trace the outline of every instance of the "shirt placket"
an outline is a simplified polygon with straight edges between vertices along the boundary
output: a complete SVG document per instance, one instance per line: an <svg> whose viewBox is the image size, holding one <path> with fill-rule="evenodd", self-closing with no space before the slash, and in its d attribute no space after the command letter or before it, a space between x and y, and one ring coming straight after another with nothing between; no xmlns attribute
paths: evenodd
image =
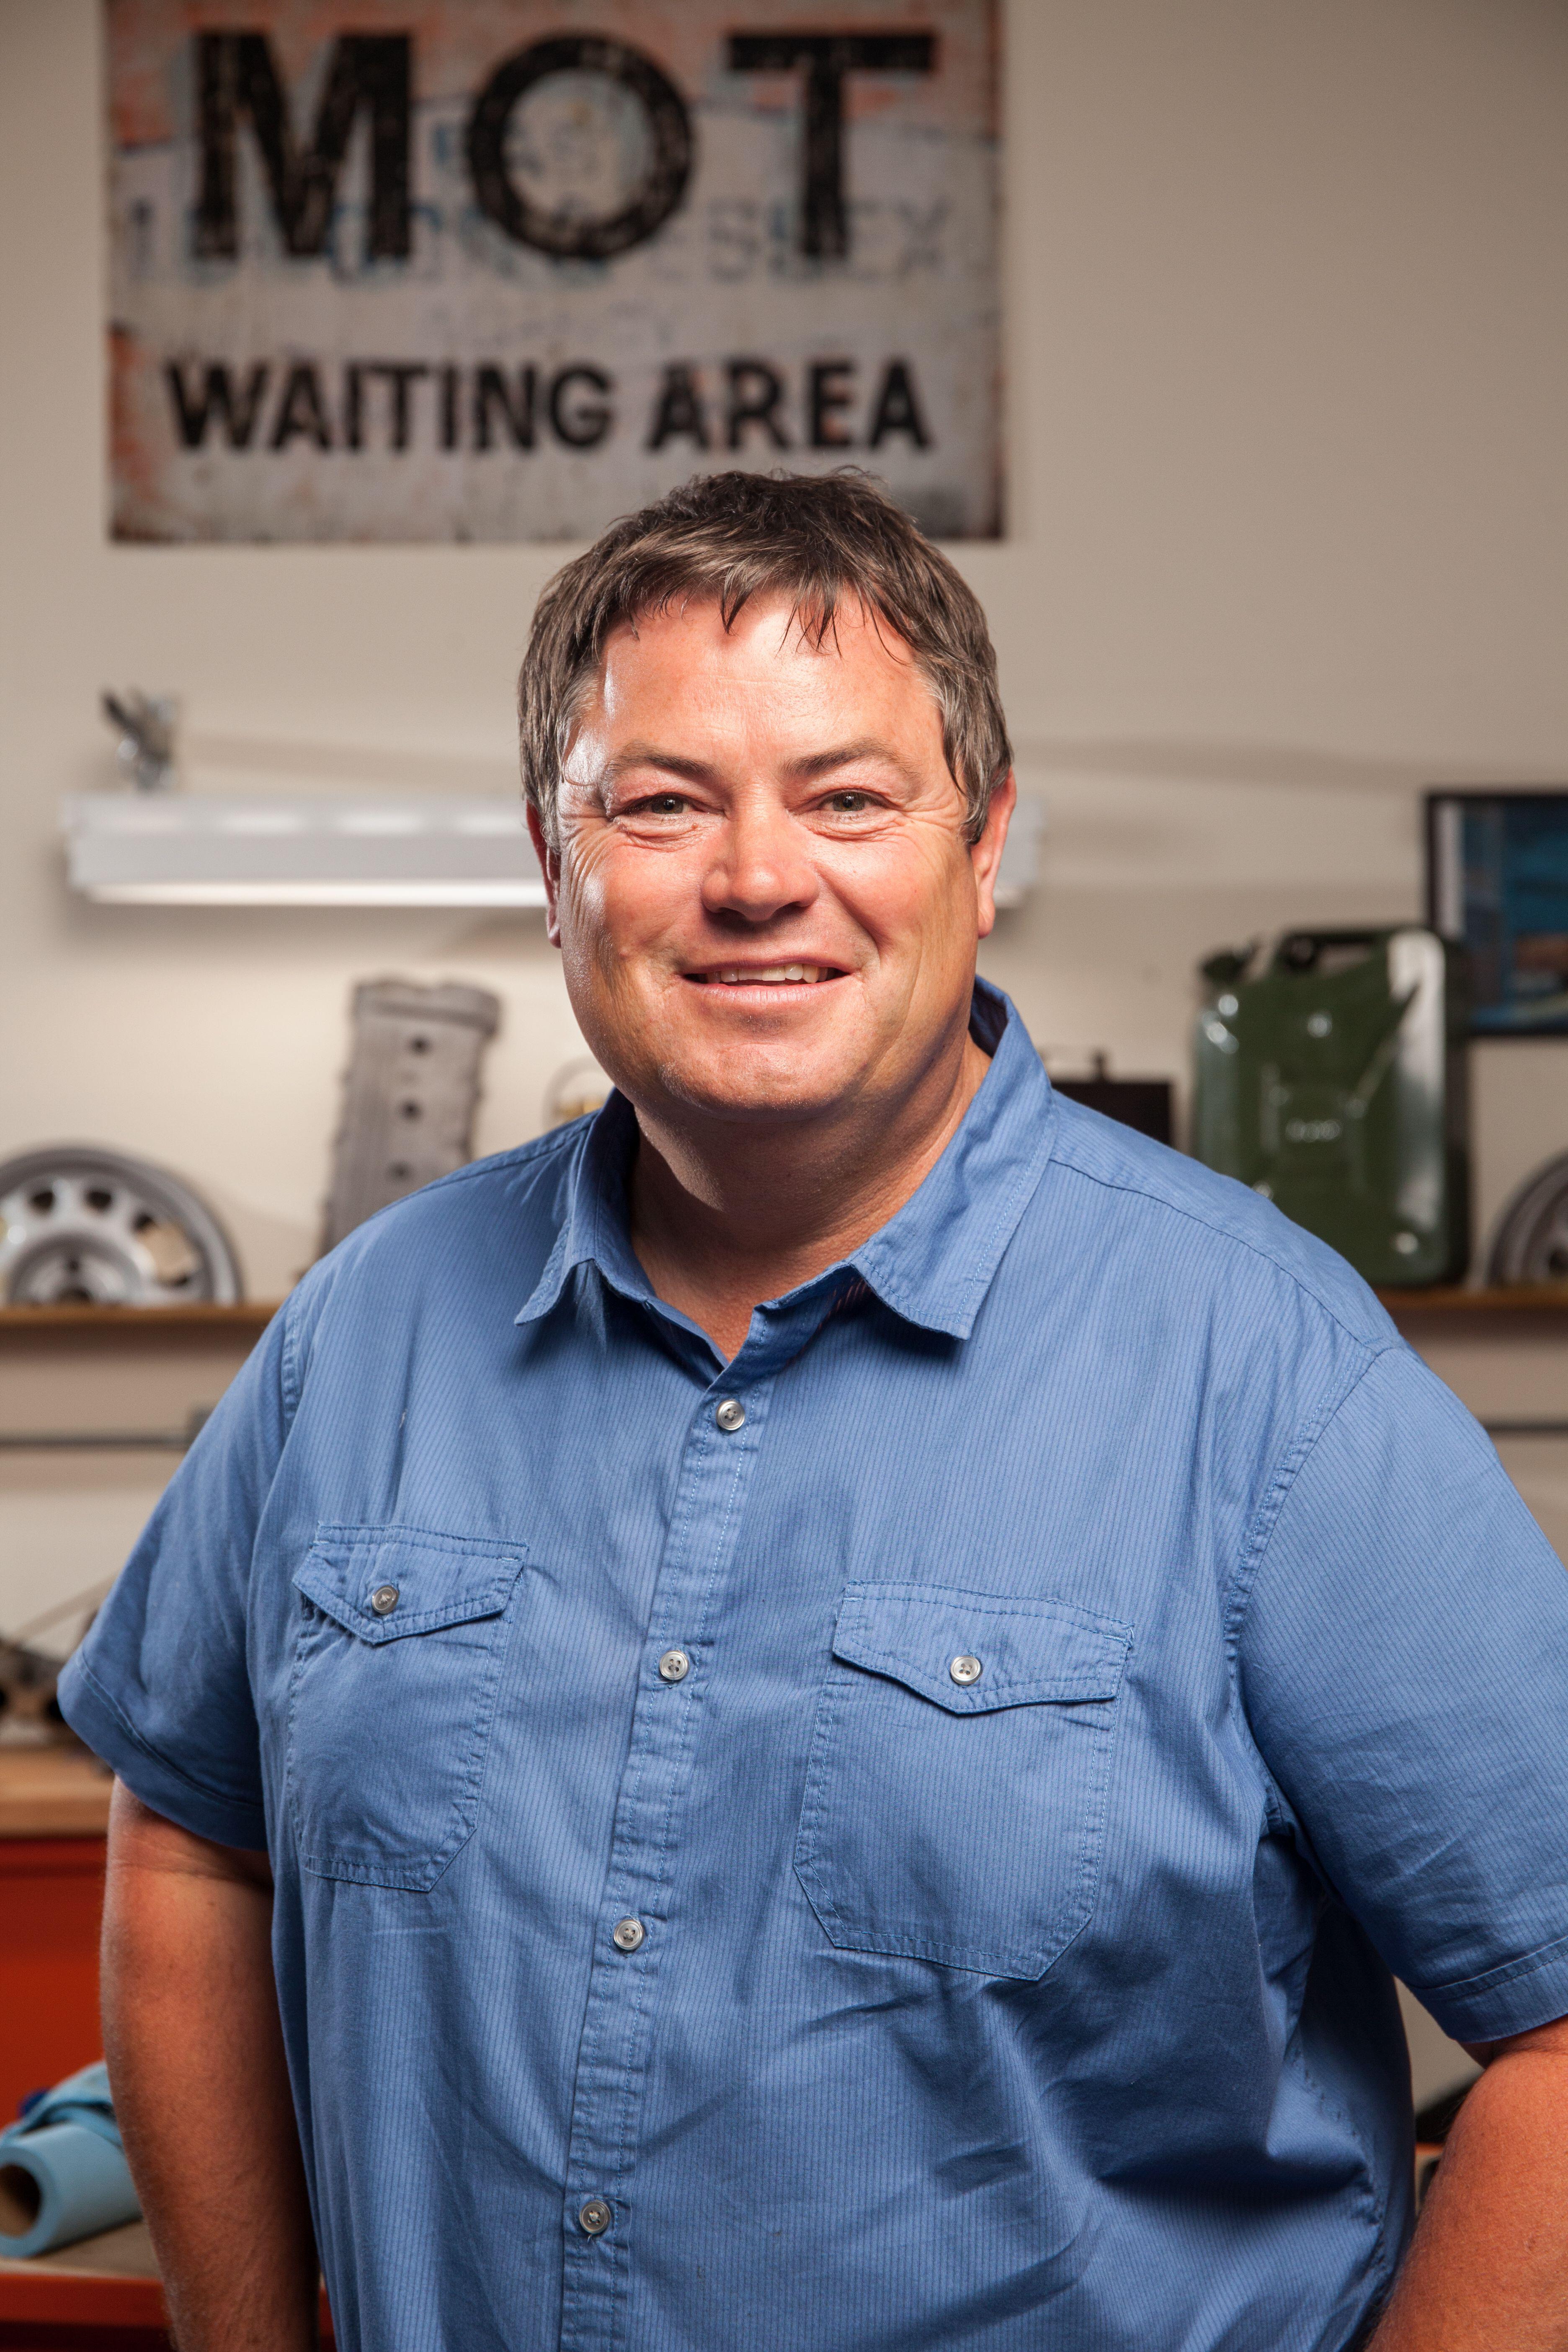
<svg viewBox="0 0 1568 2352"><path fill-rule="evenodd" d="M565 2242L561 2340L563 2352L607 2352L621 2342L636 2205L635 2172L658 1976L668 1940L668 1898L700 1717L714 1664L709 1631L731 1572L747 1496L758 1459L775 1363L747 1375L747 1349L697 1400L686 1443L639 1668L630 1740L616 1806L611 1853L595 1943L574 2087L563 2218Z"/></svg>

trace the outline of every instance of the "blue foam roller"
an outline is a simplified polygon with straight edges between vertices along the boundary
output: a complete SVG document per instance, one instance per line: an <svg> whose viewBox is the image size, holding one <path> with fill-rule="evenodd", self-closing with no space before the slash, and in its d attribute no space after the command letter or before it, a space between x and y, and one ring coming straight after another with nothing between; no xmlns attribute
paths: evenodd
<svg viewBox="0 0 1568 2352"><path fill-rule="evenodd" d="M0 2257L28 2258L137 2219L141 2210L115 2123L106 2069L100 2062L66 2079L45 2096L22 2121L0 2133ZM14 2226L19 2218L26 2221L19 2233Z"/></svg>

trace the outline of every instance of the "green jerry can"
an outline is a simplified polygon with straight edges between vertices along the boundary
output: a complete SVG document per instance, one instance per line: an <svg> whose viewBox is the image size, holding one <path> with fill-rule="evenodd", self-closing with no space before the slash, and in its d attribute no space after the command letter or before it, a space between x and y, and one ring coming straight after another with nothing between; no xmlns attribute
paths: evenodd
<svg viewBox="0 0 1568 2352"><path fill-rule="evenodd" d="M1258 948L1212 956L1202 967L1206 996L1196 1026L1193 1150L1196 1159L1247 1183L1344 1255L1368 1282L1384 1286L1453 1282L1464 1274L1469 1250L1463 952L1426 928L1409 925L1362 930L1295 930L1282 936L1267 968L1248 978Z"/></svg>

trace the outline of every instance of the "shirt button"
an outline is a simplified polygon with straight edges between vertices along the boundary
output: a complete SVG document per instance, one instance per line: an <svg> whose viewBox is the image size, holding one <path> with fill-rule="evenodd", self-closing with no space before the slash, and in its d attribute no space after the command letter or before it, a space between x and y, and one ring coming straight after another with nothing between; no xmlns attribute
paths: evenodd
<svg viewBox="0 0 1568 2352"><path fill-rule="evenodd" d="M580 2208L578 2218L582 2231L591 2237L596 2237L607 2230L613 2218L610 2206L604 2200L595 2198L588 2200Z"/></svg>
<svg viewBox="0 0 1568 2352"><path fill-rule="evenodd" d="M637 1950L645 1940L646 1931L644 1925L638 1918L627 1916L618 1921L612 1931L613 1942L621 1952L629 1954Z"/></svg>
<svg viewBox="0 0 1568 2352"><path fill-rule="evenodd" d="M370 1606L376 1615L384 1617L396 1608L400 1597L399 1588L390 1583L378 1586L370 1595Z"/></svg>
<svg viewBox="0 0 1568 2352"><path fill-rule="evenodd" d="M658 1667L658 1675L667 1684L676 1684L684 1680L689 1671L690 1662L688 1654L679 1648L672 1648L660 1657Z"/></svg>
<svg viewBox="0 0 1568 2352"><path fill-rule="evenodd" d="M739 1430L743 1424L746 1417L743 1406L736 1399L725 1399L719 1403L714 1416L718 1426L726 1433L732 1433Z"/></svg>
<svg viewBox="0 0 1568 2352"><path fill-rule="evenodd" d="M966 1686L979 1681L984 1670L981 1660L971 1654L960 1654L952 1660L949 1670L952 1680L957 1685Z"/></svg>

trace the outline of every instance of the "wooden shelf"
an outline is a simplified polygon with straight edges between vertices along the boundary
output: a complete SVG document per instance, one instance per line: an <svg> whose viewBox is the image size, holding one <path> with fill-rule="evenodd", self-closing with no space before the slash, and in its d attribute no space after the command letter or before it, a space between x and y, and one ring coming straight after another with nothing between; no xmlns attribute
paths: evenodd
<svg viewBox="0 0 1568 2352"><path fill-rule="evenodd" d="M1394 1288L1379 1290L1378 1297L1392 1315L1435 1313L1480 1318L1498 1315L1568 1316L1568 1283L1487 1287L1458 1286L1424 1288Z"/></svg>
<svg viewBox="0 0 1568 2352"><path fill-rule="evenodd" d="M233 1305L195 1304L188 1306L143 1307L83 1305L0 1306L0 1339L32 1332L71 1333L84 1335L200 1337L224 1335L258 1337L277 1311L277 1302L244 1302Z"/></svg>
<svg viewBox="0 0 1568 2352"><path fill-rule="evenodd" d="M83 1305L0 1307L0 1341L29 1331L145 1338L155 1335L191 1338L227 1334L258 1338L278 1310L279 1301L247 1302L232 1305L199 1305L142 1308ZM1384 1289L1376 1294L1393 1314L1440 1313L1470 1316L1513 1314L1568 1316L1568 1283L1491 1287L1459 1286Z"/></svg>

